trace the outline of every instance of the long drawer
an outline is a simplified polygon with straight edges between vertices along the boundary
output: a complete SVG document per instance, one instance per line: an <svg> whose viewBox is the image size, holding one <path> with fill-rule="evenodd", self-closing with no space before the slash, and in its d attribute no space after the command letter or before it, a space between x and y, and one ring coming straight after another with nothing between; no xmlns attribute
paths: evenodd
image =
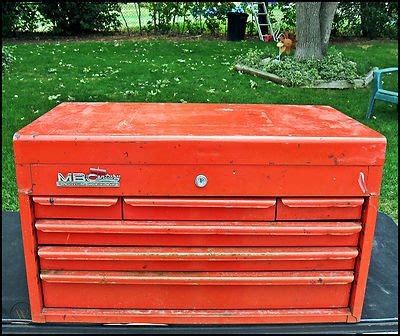
<svg viewBox="0 0 400 336"><path fill-rule="evenodd" d="M44 307L85 308L118 308L141 309L242 309L317 308L339 308L348 306L351 284L354 279L353 272L343 271L321 272L166 272L109 272L87 271L42 271L40 276L42 280Z"/></svg>
<svg viewBox="0 0 400 336"><path fill-rule="evenodd" d="M357 222L261 222L243 221L239 222L223 221L153 221L71 220L41 219L36 221L35 225L37 232L38 245L61 245L144 246L277 246L286 247L291 246L295 247L304 246L308 247L315 246L357 246L359 233L361 229L361 223Z"/></svg>
<svg viewBox="0 0 400 336"><path fill-rule="evenodd" d="M257 271L284 270L352 270L358 251L355 247L274 248L252 247L233 248L229 247L219 247L215 248L205 247L93 247L61 246L40 246L38 252L40 259L41 270L90 270L137 271L141 270L154 271Z"/></svg>

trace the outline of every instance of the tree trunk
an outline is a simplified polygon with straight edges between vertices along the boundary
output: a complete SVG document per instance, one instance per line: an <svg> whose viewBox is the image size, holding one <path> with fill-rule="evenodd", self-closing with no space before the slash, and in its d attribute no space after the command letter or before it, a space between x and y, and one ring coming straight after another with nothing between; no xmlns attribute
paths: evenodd
<svg viewBox="0 0 400 336"><path fill-rule="evenodd" d="M334 19L335 12L339 3L340 2L322 2L321 4L320 15L320 19L321 41L322 53L325 57L327 50L329 41L332 28L333 19Z"/></svg>
<svg viewBox="0 0 400 336"><path fill-rule="evenodd" d="M296 2L296 39L297 37L296 51L295 55L297 60L314 59L320 59L323 57L321 41L320 16L321 2Z"/></svg>
<svg viewBox="0 0 400 336"><path fill-rule="evenodd" d="M338 5L338 2L296 2L296 37L297 41L295 57L300 61L310 59L321 59L326 54L333 23L334 15Z"/></svg>
<svg viewBox="0 0 400 336"><path fill-rule="evenodd" d="M139 33L142 34L142 30L141 17L141 2L139 2L137 3L138 11L138 15L139 29Z"/></svg>

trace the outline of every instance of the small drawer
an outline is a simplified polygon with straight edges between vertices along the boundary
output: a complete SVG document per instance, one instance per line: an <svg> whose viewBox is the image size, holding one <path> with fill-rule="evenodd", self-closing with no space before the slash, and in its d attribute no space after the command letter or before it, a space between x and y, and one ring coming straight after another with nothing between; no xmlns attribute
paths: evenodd
<svg viewBox="0 0 400 336"><path fill-rule="evenodd" d="M117 197L55 197L47 196L45 197L33 197L34 210L36 218L48 218L95 219L122 219L122 208L120 199Z"/></svg>
<svg viewBox="0 0 400 336"><path fill-rule="evenodd" d="M239 220L258 220L263 221L275 219L275 208L276 202L275 198L249 199L204 198L124 198L124 218L138 220Z"/></svg>
<svg viewBox="0 0 400 336"><path fill-rule="evenodd" d="M364 202L364 198L283 198L278 199L277 210L277 220L353 220L360 219L362 212L362 206Z"/></svg>
<svg viewBox="0 0 400 336"><path fill-rule="evenodd" d="M109 272L87 271L42 271L41 275L44 303L44 307L61 308L83 308L138 309L263 309L298 308L342 308L348 306L351 284L354 279L353 272L343 271L313 272L309 271L303 272Z"/></svg>
<svg viewBox="0 0 400 336"><path fill-rule="evenodd" d="M358 251L356 247L309 247L297 248L293 247L277 248L244 247L240 248L224 247L108 247L49 246L41 246L38 251L40 259L40 266L42 270L78 270L121 271L138 271L142 270L153 271L265 271L288 270L352 270Z"/></svg>
<svg viewBox="0 0 400 336"><path fill-rule="evenodd" d="M285 247L290 246L296 247L303 246L357 246L359 234L362 228L360 222L261 222L243 221L239 222L217 221L138 221L74 220L41 219L36 221L35 225L37 232L38 245L70 245L123 246L269 246Z"/></svg>

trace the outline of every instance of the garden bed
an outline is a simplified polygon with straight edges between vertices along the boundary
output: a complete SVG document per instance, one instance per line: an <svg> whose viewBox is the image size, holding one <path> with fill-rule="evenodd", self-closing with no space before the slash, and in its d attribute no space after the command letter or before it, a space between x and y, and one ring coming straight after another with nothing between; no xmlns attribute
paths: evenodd
<svg viewBox="0 0 400 336"><path fill-rule="evenodd" d="M363 77L352 81L346 80L334 80L330 81L322 80L315 80L314 84L302 85L299 87L303 88L332 89L365 88L373 79L373 71L378 68L374 67ZM289 86L287 80L283 78L272 73L267 72L243 65L238 64L233 68L239 72L245 73L263 78L275 83Z"/></svg>
<svg viewBox="0 0 400 336"><path fill-rule="evenodd" d="M361 73L356 62L345 56L341 51L331 48L326 56L321 59L311 59L299 61L292 55L282 55L278 56L271 54L271 50L263 49L253 49L237 58L234 69L238 71L260 77L281 85L292 87L327 89L337 89L360 88L366 87L372 80L374 68L367 72L365 75Z"/></svg>

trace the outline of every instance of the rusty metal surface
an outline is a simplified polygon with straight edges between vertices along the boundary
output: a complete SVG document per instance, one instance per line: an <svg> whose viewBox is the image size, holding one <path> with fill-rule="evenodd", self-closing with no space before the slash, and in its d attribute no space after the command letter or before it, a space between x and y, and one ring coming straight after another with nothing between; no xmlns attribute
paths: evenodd
<svg viewBox="0 0 400 336"><path fill-rule="evenodd" d="M357 248L353 247L327 247L301 248L297 247L275 248L245 247L241 248L223 247L209 247L205 248L193 247L89 247L67 246L44 246L39 248L38 253L42 270L117 270L132 271L136 270L157 271L198 271L207 270L211 271L254 270L264 271L273 270L352 270L358 253Z"/></svg>
<svg viewBox="0 0 400 336"><path fill-rule="evenodd" d="M357 246L359 233L362 228L361 222L312 222L308 221L296 222L261 222L243 221L239 222L213 221L122 221L76 220L38 219L35 224L39 244L71 244L80 245L159 246L292 246Z"/></svg>
<svg viewBox="0 0 400 336"><path fill-rule="evenodd" d="M18 213L2 212L2 252L3 256L2 289L2 330L4 334L17 333L52 334L56 333L139 334L150 333L154 334L173 333L185 334L194 333L210 334L221 333L227 334L262 333L294 333L298 334L323 333L354 333L388 331L398 331L398 309L397 305L398 295L397 281L392 280L398 278L398 227L389 217L379 213L366 295L366 301L361 322L354 324L335 323L311 324L284 324L226 325L226 319L233 318L242 318L243 324L253 319L267 323L271 315L266 311L241 311L241 317L233 312L226 311L214 312L213 318L220 324L210 325L124 325L128 321L134 320L146 322L146 318L157 311L104 311L96 316L92 314L93 310L75 310L73 315L69 315L72 311L59 309L45 310L49 322L62 313L66 313L65 321L70 324L56 323L38 324L30 322L30 310L24 268L23 251ZM185 317L187 324L194 320L209 324L206 311L178 311L174 313ZM320 319L327 321L332 314L338 314L338 310L324 310L308 310L308 322ZM282 323L294 322L293 316L301 312L298 310L279 310L279 315ZM170 311L162 311L162 316L172 319L174 312ZM103 325L94 323L107 323L111 320L119 321L120 325ZM91 321L93 325L72 323L84 319ZM342 322L346 321L348 310L342 309ZM297 323L302 322L296 319Z"/></svg>
<svg viewBox="0 0 400 336"><path fill-rule="evenodd" d="M259 164L276 165L280 164L315 165L383 165L386 141L382 135L328 106L244 104L105 103L62 103L15 134L14 141L17 163L55 163L132 164Z"/></svg>
<svg viewBox="0 0 400 336"><path fill-rule="evenodd" d="M14 140L26 266L32 316L34 322L74 321L80 322L144 320L136 310L156 310L147 315L148 322L182 323L186 317L171 310L204 310L204 315L193 315L189 323L241 323L358 322L361 317L373 239L386 142L383 136L330 107L319 106L250 105L210 104L72 103L60 105L16 134ZM204 252L213 246L232 249L208 254ZM249 309L262 310L267 316L246 314ZM244 254L261 259L250 264ZM123 309L109 317L106 311ZM92 259L75 259L83 253ZM53 258L63 252L68 259ZM210 314L209 310L221 310L221 314ZM196 183L199 174L206 183ZM331 258L323 252L330 247ZM114 260L104 260L105 256L113 255ZM165 248L161 250L150 252L154 247Z"/></svg>

